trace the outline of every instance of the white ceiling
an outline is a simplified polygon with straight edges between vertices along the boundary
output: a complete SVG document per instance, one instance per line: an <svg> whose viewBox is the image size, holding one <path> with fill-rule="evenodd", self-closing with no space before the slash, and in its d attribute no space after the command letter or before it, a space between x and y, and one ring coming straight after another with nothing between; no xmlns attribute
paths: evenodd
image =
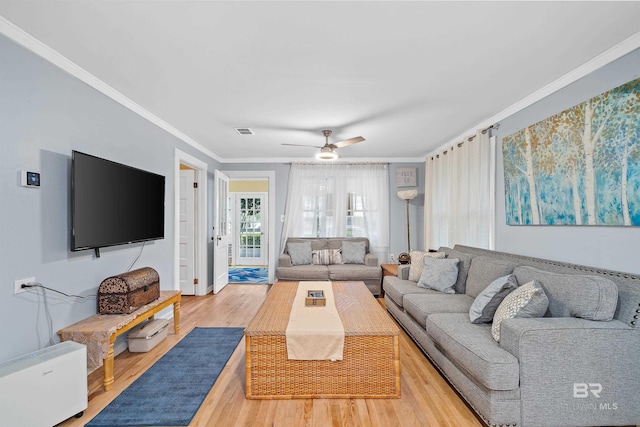
<svg viewBox="0 0 640 427"><path fill-rule="evenodd" d="M421 160L433 150L510 113L561 82L569 82L583 65L619 44L636 43L640 29L640 2L555 2L315 1L82 1L56 0L0 1L1 30L15 40L22 30L96 77L92 79L117 98L127 97L142 114L223 162L255 162L312 160L315 148L281 146L285 143L323 145L322 128L335 131L329 142L362 135L367 141L338 150L344 160ZM239 136L233 127L250 127L256 134L252 136ZM83 70L75 73L90 82Z"/></svg>

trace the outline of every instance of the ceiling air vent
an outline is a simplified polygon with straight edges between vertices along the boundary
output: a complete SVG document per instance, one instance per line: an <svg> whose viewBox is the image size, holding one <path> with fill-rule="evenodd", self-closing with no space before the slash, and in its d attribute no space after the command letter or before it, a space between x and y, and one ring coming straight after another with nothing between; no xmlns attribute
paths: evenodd
<svg viewBox="0 0 640 427"><path fill-rule="evenodd" d="M249 128L234 128L237 133L241 135L252 135L255 133Z"/></svg>

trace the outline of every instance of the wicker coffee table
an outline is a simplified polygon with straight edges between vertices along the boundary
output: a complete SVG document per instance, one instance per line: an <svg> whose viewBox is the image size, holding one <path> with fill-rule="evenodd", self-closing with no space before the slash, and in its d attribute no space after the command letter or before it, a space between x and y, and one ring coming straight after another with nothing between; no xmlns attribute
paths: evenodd
<svg viewBox="0 0 640 427"><path fill-rule="evenodd" d="M363 282L332 282L336 306L345 330L343 361L288 360L285 334L293 301L297 290L297 282L277 282L272 288L263 305L245 330L246 352L246 397L252 399L335 398L398 398L400 393L399 328L374 298Z"/></svg>

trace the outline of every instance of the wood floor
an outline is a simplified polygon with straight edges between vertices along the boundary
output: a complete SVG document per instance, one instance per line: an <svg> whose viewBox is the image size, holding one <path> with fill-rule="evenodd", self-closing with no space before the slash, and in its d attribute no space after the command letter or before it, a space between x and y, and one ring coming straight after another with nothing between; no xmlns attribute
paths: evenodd
<svg viewBox="0 0 640 427"><path fill-rule="evenodd" d="M333 427L376 426L384 427L405 426L483 426L473 412L439 374L408 336L403 331L400 340L401 362L401 399L339 399L245 400L245 348L244 339L238 346L193 420L190 426L274 426L293 427L302 426ZM126 351L115 358L115 381L113 389L107 392L102 390L102 368L89 376L89 405L82 418L69 420L58 425L65 427L83 426L184 336L195 327L234 326L246 326L264 301L270 285L229 284L219 294L200 297L184 296L182 300L181 332L178 336L170 332L168 338L148 353L130 353ZM171 383L165 388L157 393L171 393Z"/></svg>

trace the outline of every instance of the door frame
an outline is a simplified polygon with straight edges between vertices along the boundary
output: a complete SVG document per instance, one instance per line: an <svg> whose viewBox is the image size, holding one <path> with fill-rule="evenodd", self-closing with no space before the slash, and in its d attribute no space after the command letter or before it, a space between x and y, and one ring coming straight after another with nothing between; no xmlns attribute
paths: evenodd
<svg viewBox="0 0 640 427"><path fill-rule="evenodd" d="M275 171L233 171L226 170L222 171L231 179L245 179L249 178L260 179L267 179L268 183L268 225L267 253L268 279L269 283L274 283L275 279L276 245L274 240L276 235L275 230L275 198L276 190Z"/></svg>
<svg viewBox="0 0 640 427"><path fill-rule="evenodd" d="M180 190L179 186L180 178L180 164L186 165L195 170L195 180L198 184L198 190L195 197L195 239L194 243L195 257L195 275L198 280L198 285L195 286L195 295L199 296L206 295L210 289L208 285L207 262L207 173L208 165L204 162L176 148L174 154L174 260L173 289L179 289L179 250L180 238L179 234L180 210Z"/></svg>

